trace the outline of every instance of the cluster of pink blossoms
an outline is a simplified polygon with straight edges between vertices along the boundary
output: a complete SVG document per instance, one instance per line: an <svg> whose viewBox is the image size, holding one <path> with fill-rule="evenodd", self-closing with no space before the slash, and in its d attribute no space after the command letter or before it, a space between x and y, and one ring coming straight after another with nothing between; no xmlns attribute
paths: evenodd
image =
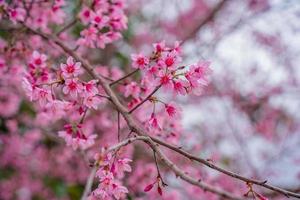
<svg viewBox="0 0 300 200"><path fill-rule="evenodd" d="M94 0L90 6L84 5L79 15L81 22L86 25L85 29L81 31L81 38L77 40L77 44L86 46L92 48L105 48L106 45L122 37L121 36L120 31L127 29L127 18L124 12L125 3L124 0Z"/></svg>
<svg viewBox="0 0 300 200"><path fill-rule="evenodd" d="M49 25L50 23L57 24L63 24L65 20L66 15L63 9L66 5L65 0L43 1L31 1L33 2L27 1L19 1L13 0L9 4L4 1L0 1L0 6L6 11L9 18L15 25L18 22L24 22L30 24L31 28L40 29L46 32L50 32ZM28 9L30 9L30 13L26 13ZM0 12L0 19L2 17Z"/></svg>
<svg viewBox="0 0 300 200"><path fill-rule="evenodd" d="M79 148L86 149L94 144L95 134L85 135L82 128L82 124L86 115L89 109L97 109L99 105L103 102L99 96L99 92L96 80L91 80L87 82L79 80L78 76L83 73L80 62L75 62L73 58L69 57L66 64L61 64L59 69L51 69L47 61L47 56L36 51L34 51L29 61L28 69L29 71L24 79L23 84L27 94L32 101L38 101L41 108L50 112L55 119L61 118L68 113L72 124L66 124L63 131L59 131L59 136L64 138L68 146L71 146L75 149ZM58 98L61 94L58 90L56 95L56 89L63 91L64 97ZM55 73L51 72L54 70Z"/></svg>
<svg viewBox="0 0 300 200"><path fill-rule="evenodd" d="M113 158L111 153L104 154L103 152L95 155L96 164L100 167L99 168L96 173L96 175L99 179L99 184L97 188L92 192L89 198L90 200L99 199L123 199L128 191L127 187L122 186L120 181L118 179L124 178L124 172L131 172L131 168L129 164L132 160L125 158L117 158L115 154Z"/></svg>
<svg viewBox="0 0 300 200"><path fill-rule="evenodd" d="M23 84L27 94L32 101L39 101L38 105L41 109L51 113L56 120L63 118L68 121L64 126L64 130L58 132L58 135L66 140L66 144L74 149L86 149L92 146L95 142L96 134L86 134L84 129L87 113L97 109L103 101L103 90L98 84L98 80L83 81L83 70L80 62L76 62L72 57L67 58L66 63L62 63L57 67L52 65L48 60L47 56L34 50L28 62L28 72L24 79ZM154 44L154 50L151 56L145 56L142 54L132 55L133 67L141 72L141 78L140 82L131 81L127 84L121 84L120 90L125 97L129 99L129 112L133 112L146 102L150 106L150 110L145 107L144 112L151 110L150 117L146 122L141 117L141 121L145 123L146 128L153 133L158 133L166 138L177 138L180 127L176 122L180 113L180 109L175 102L166 103L153 95L162 87L164 91L169 91L175 95L185 95L193 92L197 93L208 83L207 76L210 72L209 63L205 62L200 62L194 65L184 66L180 64L181 60L179 43L175 43L174 47L166 47L164 42ZM132 161L125 158L120 159L116 157L117 152L113 155L103 153L95 156L96 164L99 168L96 175L99 179L99 186L91 194L90 199L96 198L107 199L113 198L118 199L122 198L128 193L128 189L122 185L120 179L124 177L124 172L130 172L131 169L128 163ZM160 176L157 179L145 188L146 192L150 190L156 185L158 193L162 194Z"/></svg>
<svg viewBox="0 0 300 200"><path fill-rule="evenodd" d="M189 65L182 65L181 51L179 42L175 42L174 47L167 47L164 41L159 43L154 44L154 50L150 56L146 56L142 53L134 54L131 56L133 64L132 63L133 68L140 70L142 73L142 78L140 83L132 82L126 85L124 93L126 97L132 96L132 99L127 106L131 109L133 108L146 98L149 97L149 101L153 104L153 110L148 121L148 128L153 129L162 130L161 124L156 114L156 104L159 103L163 105L165 112L169 117L174 118L178 117L180 114L180 109L174 102L166 103L157 98L152 96L161 86L165 91L173 93L173 96L184 95L191 93L196 94L201 94L202 88L208 84L207 76L212 70L209 68L210 62L198 62L197 64Z"/></svg>

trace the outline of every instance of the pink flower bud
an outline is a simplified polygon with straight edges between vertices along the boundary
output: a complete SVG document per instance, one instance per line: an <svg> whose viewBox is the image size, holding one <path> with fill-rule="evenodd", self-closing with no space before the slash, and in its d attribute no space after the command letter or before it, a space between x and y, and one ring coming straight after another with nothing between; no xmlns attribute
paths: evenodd
<svg viewBox="0 0 300 200"><path fill-rule="evenodd" d="M149 191L153 188L153 184L150 184L144 188L144 192L148 192Z"/></svg>

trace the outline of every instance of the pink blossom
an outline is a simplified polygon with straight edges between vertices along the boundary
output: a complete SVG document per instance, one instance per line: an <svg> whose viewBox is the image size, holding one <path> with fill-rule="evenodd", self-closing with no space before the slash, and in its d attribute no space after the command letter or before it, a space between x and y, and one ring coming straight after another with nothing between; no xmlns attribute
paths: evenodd
<svg viewBox="0 0 300 200"><path fill-rule="evenodd" d="M79 16L80 19L83 24L88 24L90 22L91 18L92 12L88 7L84 6L81 10Z"/></svg>
<svg viewBox="0 0 300 200"><path fill-rule="evenodd" d="M175 69L178 63L181 62L181 58L179 56L178 52L174 50L169 53L163 55L163 56L159 61L159 65L165 67L169 69Z"/></svg>
<svg viewBox="0 0 300 200"><path fill-rule="evenodd" d="M114 183L116 184L113 184L113 189L112 191L113 195L117 200L122 198L122 200L125 196L127 192L128 193L129 192L127 188L118 184Z"/></svg>
<svg viewBox="0 0 300 200"><path fill-rule="evenodd" d="M149 59L142 54L133 54L132 53L131 58L133 62L132 66L134 67L132 68L144 69L148 66L149 62Z"/></svg>
<svg viewBox="0 0 300 200"><path fill-rule="evenodd" d="M171 102L172 103L165 104L165 110L170 117L178 117L180 113L180 109L175 103Z"/></svg>
<svg viewBox="0 0 300 200"><path fill-rule="evenodd" d="M117 170L116 170L119 177L123 177L124 176L124 172L131 172L132 170L130 165L129 164L131 161L132 163L132 160L125 158L121 159L118 159L116 163L116 166L115 166Z"/></svg>
<svg viewBox="0 0 300 200"><path fill-rule="evenodd" d="M112 185L114 182L114 177L112 173L107 171L103 171L102 169L99 169L96 174L99 177L100 181L101 184L100 184L104 190L110 191L112 189Z"/></svg>
<svg viewBox="0 0 300 200"><path fill-rule="evenodd" d="M67 79L65 82L65 86L63 88L63 93L65 94L69 94L73 97L77 97L78 94L82 92L83 87L81 83L78 82L78 79L74 79L76 78L72 79Z"/></svg>
<svg viewBox="0 0 300 200"><path fill-rule="evenodd" d="M62 72L62 76L65 78L74 77L76 77L82 73L81 68L81 64L80 62L76 62L75 64L73 57L68 57L67 62L66 64L61 64L60 69L61 67Z"/></svg>
<svg viewBox="0 0 300 200"><path fill-rule="evenodd" d="M161 130L161 128L158 122L158 120L155 115L156 114L152 113L150 118L148 122L150 128L155 128L153 129Z"/></svg>
<svg viewBox="0 0 300 200"><path fill-rule="evenodd" d="M133 82L129 83L129 84L125 86L125 91L124 95L125 97L129 97L130 95L134 97L135 98L139 98L141 90L139 86L138 86L136 82Z"/></svg>
<svg viewBox="0 0 300 200"><path fill-rule="evenodd" d="M106 45L112 42L112 39L111 38L106 35L108 34L99 34L96 40L96 46L99 48L104 49Z"/></svg>
<svg viewBox="0 0 300 200"><path fill-rule="evenodd" d="M106 192L107 191L103 189L98 187L98 188L93 191L91 197L90 195L89 199L98 200L99 198L102 199L107 199L109 196L110 195Z"/></svg>
<svg viewBox="0 0 300 200"><path fill-rule="evenodd" d="M100 29L107 25L107 23L109 19L107 16L103 15L102 11L101 10L97 10L99 11L93 12L91 13L91 17L93 25L94 24L98 26L96 27Z"/></svg>
<svg viewBox="0 0 300 200"><path fill-rule="evenodd" d="M84 96L93 96L99 93L98 89L96 83L97 85L97 81L96 80L92 80L86 83L83 83Z"/></svg>
<svg viewBox="0 0 300 200"><path fill-rule="evenodd" d="M32 101L36 99L35 95L34 94L34 90L35 90L33 86L28 80L27 78L23 78L22 84L23 88L24 89L26 94L30 99L30 101Z"/></svg>
<svg viewBox="0 0 300 200"><path fill-rule="evenodd" d="M161 84L165 89L170 90L172 87L172 78L170 74L162 72L161 70L159 73L160 80L159 78L159 84Z"/></svg>
<svg viewBox="0 0 300 200"><path fill-rule="evenodd" d="M30 64L35 67L39 67L43 68L46 67L46 63L47 57L45 54L42 54L37 51L34 51L32 54L31 60Z"/></svg>
<svg viewBox="0 0 300 200"><path fill-rule="evenodd" d="M14 22L12 23L16 23L18 21L24 21L26 13L26 11L22 8L18 7L14 9L11 9L9 12L10 19Z"/></svg>
<svg viewBox="0 0 300 200"><path fill-rule="evenodd" d="M126 16L121 12L113 12L110 16L111 19L109 23L112 28L116 30L120 30L127 29L127 24L128 20Z"/></svg>
<svg viewBox="0 0 300 200"><path fill-rule="evenodd" d="M197 64L193 65L190 67L190 71L192 71L194 76L200 79L205 79L207 75L211 73L212 71L209 66L210 66L210 62L198 62Z"/></svg>
<svg viewBox="0 0 300 200"><path fill-rule="evenodd" d="M153 45L155 53L160 53L164 51L165 49L165 41L162 41L158 43L154 43Z"/></svg>
<svg viewBox="0 0 300 200"><path fill-rule="evenodd" d="M91 26L89 28L85 29L84 30L80 32L80 34L82 37L78 39L77 44L86 46L91 48L95 48L96 47L95 45L96 43L98 30L95 27Z"/></svg>
<svg viewBox="0 0 300 200"><path fill-rule="evenodd" d="M73 146L71 147L75 150L79 148L84 150L90 147L94 144L96 136L97 135L93 134L87 136L82 132L81 127L80 125L74 126L69 125L65 125L65 130L63 131L59 131L58 134L60 137L64 138L65 142L66 142L67 146Z"/></svg>
<svg viewBox="0 0 300 200"><path fill-rule="evenodd" d="M187 90L186 89L187 85L186 81L182 80L175 80L177 81L173 81L173 85L174 91L178 94L185 95L187 94Z"/></svg>
<svg viewBox="0 0 300 200"><path fill-rule="evenodd" d="M83 103L83 104L89 108L92 108L97 109L99 104L102 102L99 97L95 96L87 96L89 97L85 97Z"/></svg>
<svg viewBox="0 0 300 200"><path fill-rule="evenodd" d="M46 89L40 88L36 88L36 92L37 96L36 97L40 104L40 105L44 105L42 106L46 105L47 102L52 101L52 98L51 91L50 91Z"/></svg>

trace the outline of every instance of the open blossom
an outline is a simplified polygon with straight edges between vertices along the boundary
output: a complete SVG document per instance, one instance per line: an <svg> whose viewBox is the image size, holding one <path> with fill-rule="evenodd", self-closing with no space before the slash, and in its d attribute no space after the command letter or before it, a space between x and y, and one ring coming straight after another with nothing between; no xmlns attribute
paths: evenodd
<svg viewBox="0 0 300 200"><path fill-rule="evenodd" d="M165 50L165 41L161 41L163 42L155 43L153 45L155 54L156 53L160 53Z"/></svg>
<svg viewBox="0 0 300 200"><path fill-rule="evenodd" d="M212 71L209 66L210 66L210 62L204 61L206 62L198 62L197 64L193 65L189 68L192 68L190 69L194 74L195 77L205 79L207 75L211 73Z"/></svg>
<svg viewBox="0 0 300 200"><path fill-rule="evenodd" d="M211 72L211 69L209 67L210 63L208 62L200 62L196 64L191 66L189 71L185 73L185 77L189 82L191 87L194 88L195 88L208 85L208 81L206 76Z"/></svg>
<svg viewBox="0 0 300 200"><path fill-rule="evenodd" d="M64 78L75 77L76 77L82 73L81 68L81 64L82 63L78 62L75 63L74 59L72 57L68 57L67 62L66 64L61 64L62 75Z"/></svg>
<svg viewBox="0 0 300 200"><path fill-rule="evenodd" d="M63 88L63 93L65 94L69 94L73 97L77 97L78 94L82 92L83 87L81 83L77 81L79 80L77 79L67 79L65 82L65 86Z"/></svg>
<svg viewBox="0 0 300 200"><path fill-rule="evenodd" d="M125 197L127 195L125 194L129 192L127 188L121 185L115 183L114 185L113 183L113 192L112 190L113 195L116 199L120 199Z"/></svg>
<svg viewBox="0 0 300 200"><path fill-rule="evenodd" d="M181 110L180 109L175 103L171 102L172 103L165 104L165 110L167 114L171 117L175 117L179 116Z"/></svg>
<svg viewBox="0 0 300 200"><path fill-rule="evenodd" d="M100 167L97 171L95 176L99 178L99 184L97 188L91 193L90 199L96 198L105 199L109 197L113 197L116 199L123 199L128 192L129 192L127 188L121 185L115 178L112 172L109 171L104 168Z"/></svg>
<svg viewBox="0 0 300 200"><path fill-rule="evenodd" d="M45 54L42 54L37 51L34 51L32 54L30 64L31 67L40 67L42 68L46 67L46 63L47 57Z"/></svg>
<svg viewBox="0 0 300 200"><path fill-rule="evenodd" d="M80 12L79 17L82 23L84 24L88 24L90 22L91 18L92 12L88 7L84 6Z"/></svg>
<svg viewBox="0 0 300 200"><path fill-rule="evenodd" d="M36 92L37 96L36 97L37 99L40 103L40 105L46 105L47 102L52 101L52 98L51 91L50 91L46 89L40 88L36 88Z"/></svg>
<svg viewBox="0 0 300 200"><path fill-rule="evenodd" d="M18 7L19 8L11 9L9 12L10 20L14 21L12 22L15 23L18 21L24 21L26 15L26 11L22 8Z"/></svg>
<svg viewBox="0 0 300 200"><path fill-rule="evenodd" d="M87 136L83 133L81 129L81 125L71 126L73 125L65 125L65 130L63 131L59 131L58 134L60 137L64 138L67 145L68 146L70 146L75 150L79 148L84 150L85 149L86 149L93 145L97 136L95 134L87 135Z"/></svg>
<svg viewBox="0 0 300 200"><path fill-rule="evenodd" d="M84 100L83 104L89 108L92 108L97 109L99 104L102 102L98 96L87 96L89 97L85 97Z"/></svg>
<svg viewBox="0 0 300 200"><path fill-rule="evenodd" d="M174 80L173 83L174 92L178 94L184 95L187 94L187 90L186 89L188 85L188 83L184 80Z"/></svg>
<svg viewBox="0 0 300 200"><path fill-rule="evenodd" d="M83 83L83 88L84 92L83 95L86 96L93 96L99 93L96 83L98 82L96 80L92 80L86 83Z"/></svg>
<svg viewBox="0 0 300 200"><path fill-rule="evenodd" d="M161 66L167 67L169 69L175 69L175 68L180 61L181 63L181 58L179 56L177 51L174 50L169 53L163 55L161 59L159 60L158 64Z"/></svg>
<svg viewBox="0 0 300 200"><path fill-rule="evenodd" d="M149 62L149 59L142 54L133 54L132 53L131 58L133 62L133 68L143 69L147 68L145 67L148 66Z"/></svg>
<svg viewBox="0 0 300 200"><path fill-rule="evenodd" d="M91 26L89 28L85 29L79 33L83 37L81 37L78 39L77 44L82 45L83 45L87 46L91 48L95 48L96 47L97 35L98 31L95 27Z"/></svg>
<svg viewBox="0 0 300 200"><path fill-rule="evenodd" d="M104 49L106 45L112 42L112 40L109 36L108 38L107 32L106 34L100 34L97 36L96 45L98 48Z"/></svg>
<svg viewBox="0 0 300 200"><path fill-rule="evenodd" d="M96 25L98 29L99 28L100 29L104 27L104 25L105 27L109 19L107 16L103 15L102 11L100 10L95 11L97 12L92 12L91 15L92 23Z"/></svg>
<svg viewBox="0 0 300 200"><path fill-rule="evenodd" d="M172 76L170 74L166 73L165 73L162 71L160 71L158 76L160 77L159 82L160 86L161 84L165 89L170 90L172 87Z"/></svg>
<svg viewBox="0 0 300 200"><path fill-rule="evenodd" d="M116 170L115 170L118 176L118 177L122 177L124 176L124 172L131 172L132 170L130 165L129 164L131 161L132 163L132 160L125 158L121 159L119 159L115 162L115 166Z"/></svg>
<svg viewBox="0 0 300 200"><path fill-rule="evenodd" d="M129 83L127 86L126 84L124 96L127 97L131 96L130 95L134 97L135 98L139 98L141 90L139 86L138 86L136 82L133 82Z"/></svg>

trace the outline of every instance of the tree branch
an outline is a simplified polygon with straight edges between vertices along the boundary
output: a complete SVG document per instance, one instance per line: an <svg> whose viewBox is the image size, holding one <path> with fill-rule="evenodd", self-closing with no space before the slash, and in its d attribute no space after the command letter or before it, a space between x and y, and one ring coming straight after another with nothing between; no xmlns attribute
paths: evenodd
<svg viewBox="0 0 300 200"><path fill-rule="evenodd" d="M226 0L222 0L216 7L212 9L212 10L204 19L200 21L200 23L196 26L187 34L182 38L182 43L183 43L190 39L194 37L201 28L209 22L214 19L217 14L224 6L226 2Z"/></svg>
<svg viewBox="0 0 300 200"><path fill-rule="evenodd" d="M179 177L183 180L191 184L201 188L205 191L208 191L217 195L224 198L234 200L242 200L245 198L238 197L231 194L223 190L202 182L203 181L197 180L195 179L186 174L185 172L180 169L170 160L164 154L159 148L157 144L151 140L151 138L147 136L136 136L131 138L124 140L121 142L108 149L107 152L113 151L116 150L133 142L139 140L146 142L159 157L163 163L169 167L175 174L175 175ZM92 169L92 171L87 182L85 191L88 191L87 195L84 191L84 194L81 199L81 200L85 200L85 199L90 192L91 190L92 185L92 181L95 175L96 171L94 173Z"/></svg>
<svg viewBox="0 0 300 200"><path fill-rule="evenodd" d="M53 42L63 49L66 53L73 57L82 63L82 67L95 79L98 79L103 88L106 93L110 98L112 103L116 106L116 108L122 115L126 121L130 129L136 133L141 136L146 136L150 135L138 122L138 121L133 118L125 107L121 103L114 91L110 87L103 76L100 76L95 73L92 66L88 62L75 52L62 43L58 38L42 33L31 28L23 24L28 30L35 34L38 34L46 40ZM267 181L260 181L248 178L235 173L224 169L202 158L197 157L177 147L160 140L160 139L154 137L150 137L153 141L166 147L192 160L196 161L205 165L213 169L229 176L240 180L246 183L250 183L255 184L279 193L283 194L288 197L295 197L300 199L300 194L294 193L272 185L268 184L267 185Z"/></svg>

